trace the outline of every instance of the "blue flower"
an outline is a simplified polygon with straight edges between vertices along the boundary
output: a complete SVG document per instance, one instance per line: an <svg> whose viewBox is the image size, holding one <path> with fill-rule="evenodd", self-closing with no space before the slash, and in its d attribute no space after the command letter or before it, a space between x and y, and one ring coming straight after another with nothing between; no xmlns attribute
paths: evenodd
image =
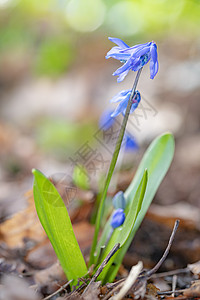
<svg viewBox="0 0 200 300"><path fill-rule="evenodd" d="M113 110L108 110L104 111L100 117L99 122L99 128L100 128L105 131L109 129L113 126L115 122L115 118L111 116L113 112Z"/></svg>
<svg viewBox="0 0 200 300"><path fill-rule="evenodd" d="M111 115L111 117L115 117L121 113L124 115L125 115L125 113L128 103L131 93L132 90L130 89L126 90L123 90L114 96L110 101L110 102L115 103L120 102L115 110ZM140 95L139 91L136 90L132 99L132 104L131 108L130 113L133 113L134 111L137 107L141 99L141 95Z"/></svg>
<svg viewBox="0 0 200 300"><path fill-rule="evenodd" d="M139 149L139 145L138 144L135 140L131 135L126 134L125 137L126 138L125 151L132 151L130 152L134 151L137 151Z"/></svg>
<svg viewBox="0 0 200 300"><path fill-rule="evenodd" d="M123 209L119 208L120 209L115 210L112 216L111 223L111 225L114 229L120 226L124 223L125 219L125 215Z"/></svg>
<svg viewBox="0 0 200 300"><path fill-rule="evenodd" d="M119 46L115 46L107 53L106 58L107 59L110 57L114 58L121 61L124 64L113 73L114 76L119 76L117 80L119 82L121 82L125 77L128 74L129 70L136 71L137 71L150 61L150 78L153 79L157 73L159 65L158 66L157 49L157 45L153 42L149 42L144 44L140 44L132 47L130 47L125 43L121 40L117 38L110 38L108 39L112 41Z"/></svg>

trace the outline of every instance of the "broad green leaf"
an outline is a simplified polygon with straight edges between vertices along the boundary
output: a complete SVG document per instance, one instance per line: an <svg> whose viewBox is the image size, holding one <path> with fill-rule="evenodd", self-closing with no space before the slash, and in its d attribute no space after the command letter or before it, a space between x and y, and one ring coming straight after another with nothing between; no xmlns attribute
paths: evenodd
<svg viewBox="0 0 200 300"><path fill-rule="evenodd" d="M171 163L174 153L174 139L172 134L166 133L156 138L151 144L145 153L141 162L138 168L133 180L128 188L125 193L127 204L125 212L126 212L130 209L131 203L134 198L142 177L145 169L148 169L148 182L142 205L141 209L137 217L133 228L127 240L120 250L115 254L111 260L114 265L111 265L107 273L104 278L104 282L107 281L113 281L116 275L120 265L127 250L130 245L133 238L145 215L157 190L167 171ZM108 220L101 237L98 247L105 244L110 227L110 220Z"/></svg>
<svg viewBox="0 0 200 300"><path fill-rule="evenodd" d="M87 268L75 236L73 230L70 218L64 203L61 197L53 184L39 171L34 169L33 171L34 177L34 184L33 188L35 204L38 216L43 227L53 247L63 269L69 281L72 279L76 282L78 278L83 277L87 272Z"/></svg>
<svg viewBox="0 0 200 300"><path fill-rule="evenodd" d="M130 235L134 225L136 219L141 208L145 193L147 185L148 177L147 173L148 174L147 170L145 170L139 186L137 190L136 194L132 202L129 210L127 214L124 222L123 225L115 229L105 250L104 251L102 259L103 260L108 254L115 245L116 243L120 243L120 248L125 244ZM107 264L102 273L100 274L99 279L104 278L104 275L110 267L112 263L112 261Z"/></svg>

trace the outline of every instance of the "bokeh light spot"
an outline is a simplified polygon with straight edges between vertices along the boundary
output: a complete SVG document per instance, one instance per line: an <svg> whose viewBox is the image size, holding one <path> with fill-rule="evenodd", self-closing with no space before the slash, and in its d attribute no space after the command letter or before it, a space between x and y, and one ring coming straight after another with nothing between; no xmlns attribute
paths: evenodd
<svg viewBox="0 0 200 300"><path fill-rule="evenodd" d="M103 23L105 14L105 7L104 3L100 0L71 0L68 4L66 10L66 12L67 20L69 24L74 30L82 32L88 32L96 30L99 26Z"/></svg>
<svg viewBox="0 0 200 300"><path fill-rule="evenodd" d="M0 0L0 8L5 8L13 4L14 1L12 0Z"/></svg>
<svg viewBox="0 0 200 300"><path fill-rule="evenodd" d="M140 32L143 28L144 23L141 10L137 3L135 3L131 1L124 1L116 4L111 7L108 13L107 22L108 25L113 34L124 36L128 36L133 35Z"/></svg>

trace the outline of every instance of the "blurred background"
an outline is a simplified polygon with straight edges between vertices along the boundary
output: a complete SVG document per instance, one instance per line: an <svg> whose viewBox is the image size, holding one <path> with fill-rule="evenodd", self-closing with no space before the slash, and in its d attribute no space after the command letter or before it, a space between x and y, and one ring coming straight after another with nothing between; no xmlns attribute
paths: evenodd
<svg viewBox="0 0 200 300"><path fill-rule="evenodd" d="M149 77L149 66L145 67L140 79L138 88L142 96L141 104L136 113L131 116L127 131L134 139L136 146L129 149L119 160L118 167L127 172L136 166L144 150L154 137L165 131L172 131L176 138L176 149L175 158L169 173L158 191L155 201L160 204L170 204L183 201L199 207L200 192L199 188L200 172L200 107L199 103L200 81L200 0L143 0L139 1L123 0L0 0L0 167L0 175L1 185L0 189L1 221L26 206L24 193L32 187L32 179L31 168L37 168L48 176L59 173L72 175L73 162L80 158L80 151L85 147L100 155L104 162L99 161L98 167L95 171L93 186L98 186L99 176L105 173L108 167L113 147L113 135L106 141L99 130L99 120L104 110L116 108L109 101L119 90L131 88L135 74L131 72L122 83L118 84L112 74L119 66L120 62L105 58L106 54L114 45L108 40L108 36L122 38L127 44L132 45L153 40L157 43L160 67L157 77L152 81Z"/></svg>

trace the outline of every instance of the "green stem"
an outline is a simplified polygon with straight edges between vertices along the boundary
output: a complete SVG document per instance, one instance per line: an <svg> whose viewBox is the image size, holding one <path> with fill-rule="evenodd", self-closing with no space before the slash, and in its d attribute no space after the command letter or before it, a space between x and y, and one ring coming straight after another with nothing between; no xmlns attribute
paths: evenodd
<svg viewBox="0 0 200 300"><path fill-rule="evenodd" d="M94 236L90 254L89 266L93 265L94 264L95 258L94 254L95 252L98 239L98 236L100 228L101 221L103 214L104 209L104 205L108 189L112 176L117 160L121 146L123 139L127 123L131 108L132 104L132 101L137 85L142 69L142 68L138 70L133 86L131 94L128 103L123 121L118 138L116 144L115 150L112 158L110 166L105 183L104 189L102 195L96 219Z"/></svg>

